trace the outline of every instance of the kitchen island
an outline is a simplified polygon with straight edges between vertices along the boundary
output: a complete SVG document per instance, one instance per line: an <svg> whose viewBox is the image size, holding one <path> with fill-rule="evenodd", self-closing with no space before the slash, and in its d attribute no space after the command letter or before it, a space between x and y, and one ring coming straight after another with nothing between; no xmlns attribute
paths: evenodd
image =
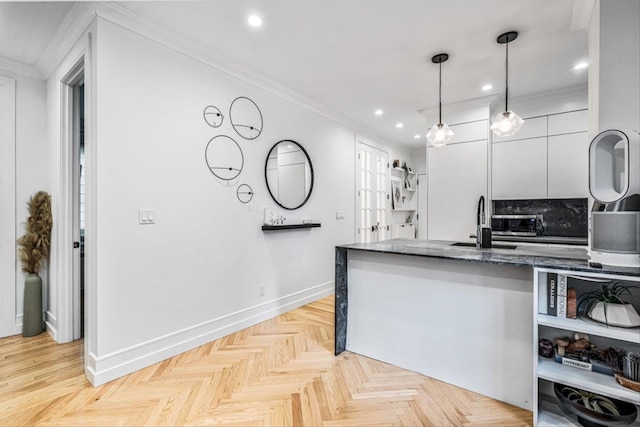
<svg viewBox="0 0 640 427"><path fill-rule="evenodd" d="M396 239L377 243L336 246L336 354L347 350L402 367L526 409L532 410L534 361L538 354L533 345L534 316L533 268L537 267L636 276L640 273L638 268L593 268L588 264L586 249L525 246L510 249L451 246L454 242Z"/></svg>

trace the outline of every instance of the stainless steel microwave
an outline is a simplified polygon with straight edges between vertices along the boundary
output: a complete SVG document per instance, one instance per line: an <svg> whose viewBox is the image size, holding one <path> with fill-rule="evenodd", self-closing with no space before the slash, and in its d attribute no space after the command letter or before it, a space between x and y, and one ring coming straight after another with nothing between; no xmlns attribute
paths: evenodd
<svg viewBox="0 0 640 427"><path fill-rule="evenodd" d="M491 222L492 234L497 235L533 237L538 234L538 215L492 215Z"/></svg>

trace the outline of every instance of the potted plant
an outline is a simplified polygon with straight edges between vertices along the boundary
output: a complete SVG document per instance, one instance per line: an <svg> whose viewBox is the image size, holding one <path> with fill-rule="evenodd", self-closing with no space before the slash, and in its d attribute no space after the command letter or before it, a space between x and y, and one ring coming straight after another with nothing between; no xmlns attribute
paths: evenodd
<svg viewBox="0 0 640 427"><path fill-rule="evenodd" d="M23 336L27 337L40 334L44 329L42 312L42 280L39 274L43 261L47 258L49 253L52 224L51 201L50 195L44 191L40 191L30 198L28 205L29 216L26 225L26 233L18 239L18 254L22 269L27 275L25 279L24 296Z"/></svg>
<svg viewBox="0 0 640 427"><path fill-rule="evenodd" d="M625 327L636 327L640 326L640 316L632 305L623 300L623 296L631 296L631 289L639 287L620 282L613 281L604 283L601 288L581 295L579 299L578 308L583 307L584 313L593 320L603 323L607 325Z"/></svg>

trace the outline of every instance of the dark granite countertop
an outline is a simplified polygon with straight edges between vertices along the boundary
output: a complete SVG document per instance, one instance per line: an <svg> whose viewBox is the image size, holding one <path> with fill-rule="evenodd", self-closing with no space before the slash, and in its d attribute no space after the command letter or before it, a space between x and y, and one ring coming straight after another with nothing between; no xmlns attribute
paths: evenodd
<svg viewBox="0 0 640 427"><path fill-rule="evenodd" d="M498 248L482 249L471 247L450 246L455 242L447 241L403 239L394 239L373 243L356 243L336 246L344 249L393 254L449 259L473 262L560 269L576 271L634 276L640 276L640 268L629 267L604 266L600 269L589 266L587 250L583 248L551 247L539 247L527 245L518 246L514 249L504 249Z"/></svg>

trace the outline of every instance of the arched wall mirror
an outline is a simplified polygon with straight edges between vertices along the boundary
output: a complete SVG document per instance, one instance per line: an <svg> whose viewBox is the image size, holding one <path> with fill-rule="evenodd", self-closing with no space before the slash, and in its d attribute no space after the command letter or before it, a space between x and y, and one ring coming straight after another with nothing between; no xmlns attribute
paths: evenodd
<svg viewBox="0 0 640 427"><path fill-rule="evenodd" d="M312 163L305 149L298 143L292 140L283 140L275 144L271 149L267 157L265 167L265 178L269 192L276 203L283 208L290 210L296 209L304 205L309 198L313 188L314 178Z"/></svg>

